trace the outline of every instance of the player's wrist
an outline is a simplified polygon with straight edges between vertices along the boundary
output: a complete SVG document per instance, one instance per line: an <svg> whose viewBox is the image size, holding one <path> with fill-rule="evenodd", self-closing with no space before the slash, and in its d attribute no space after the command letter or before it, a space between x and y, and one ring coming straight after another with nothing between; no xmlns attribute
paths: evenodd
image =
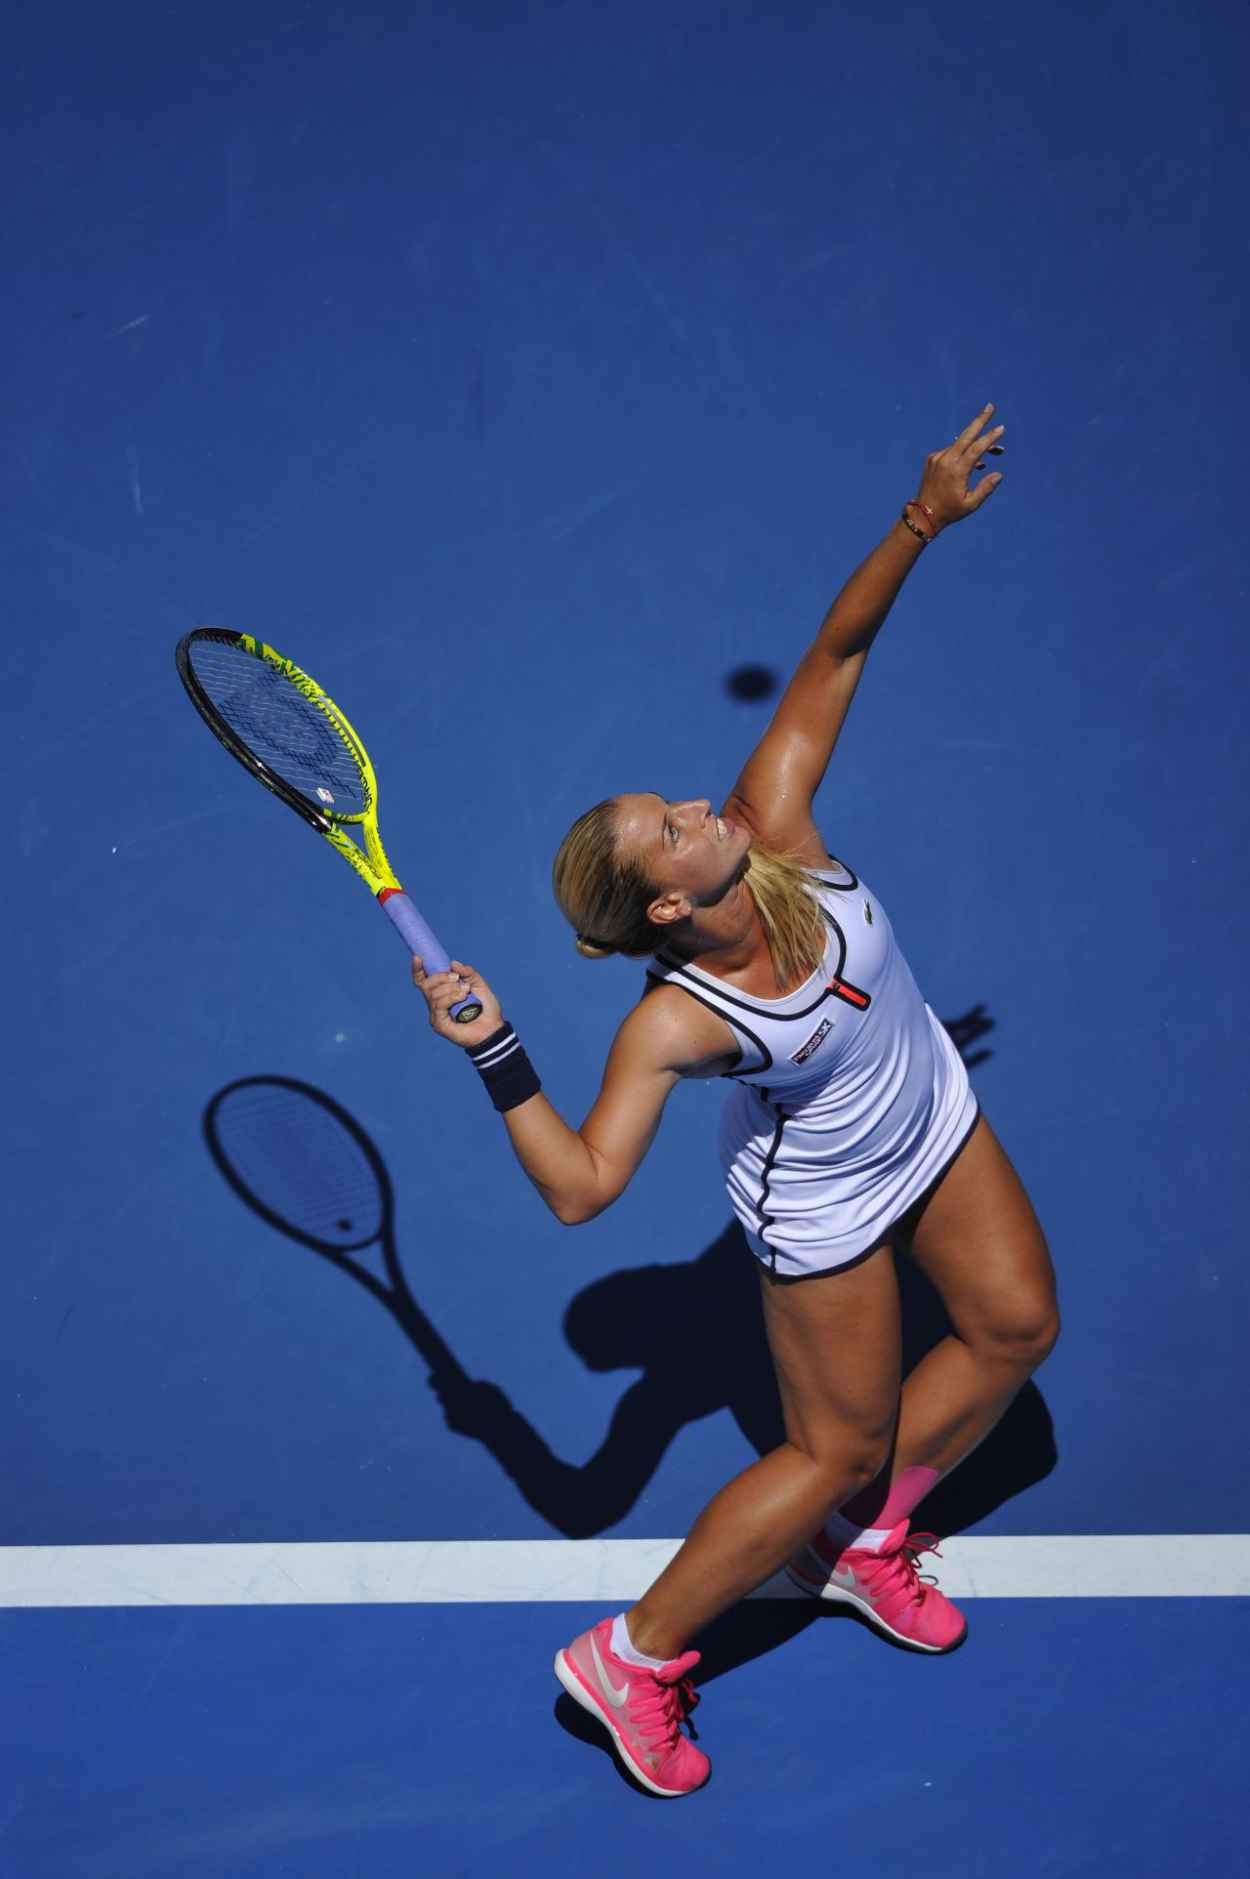
<svg viewBox="0 0 1250 1879"><path fill-rule="evenodd" d="M942 530L943 525L939 523L931 507L919 498L913 498L903 505L899 521L909 532L915 542L922 548L932 542Z"/></svg>
<svg viewBox="0 0 1250 1879"><path fill-rule="evenodd" d="M496 1110L503 1113L519 1105L541 1090L541 1082L510 1022L503 1019L493 1033L479 1044L466 1046L467 1054L481 1077Z"/></svg>

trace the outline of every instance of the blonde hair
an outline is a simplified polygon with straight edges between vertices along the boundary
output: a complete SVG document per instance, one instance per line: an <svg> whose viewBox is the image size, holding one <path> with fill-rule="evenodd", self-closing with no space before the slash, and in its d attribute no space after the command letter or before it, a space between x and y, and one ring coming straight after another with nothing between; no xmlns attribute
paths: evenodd
<svg viewBox="0 0 1250 1879"><path fill-rule="evenodd" d="M616 802L607 798L580 816L563 840L553 863L552 882L557 901L575 931L577 951L585 958L600 959L618 953L628 957L649 957L664 944L665 931L647 918L647 907L660 891L635 858L618 855ZM772 850L753 840L744 879L759 912L779 986L799 984L817 969L825 953L828 930L814 891L821 885L815 876L788 852Z"/></svg>

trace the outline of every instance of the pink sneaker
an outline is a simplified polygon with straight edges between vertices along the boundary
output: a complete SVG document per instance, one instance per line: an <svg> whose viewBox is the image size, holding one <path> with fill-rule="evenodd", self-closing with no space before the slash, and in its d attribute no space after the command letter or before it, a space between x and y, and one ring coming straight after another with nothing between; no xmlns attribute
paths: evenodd
<svg viewBox="0 0 1250 1879"><path fill-rule="evenodd" d="M570 1696L609 1730L618 1755L629 1772L656 1796L675 1797L695 1790L708 1779L710 1760L682 1734L680 1725L699 1700L687 1676L699 1661L698 1652L688 1651L655 1672L624 1663L610 1651L613 1620L607 1617L556 1655L554 1671Z"/></svg>
<svg viewBox="0 0 1250 1879"><path fill-rule="evenodd" d="M932 1582L921 1578L915 1562L924 1551L938 1552L938 1536L927 1533L909 1536L906 1519L893 1529L879 1551L857 1548L839 1549L822 1529L785 1567L792 1582L817 1598L853 1606L896 1641L920 1651L938 1653L951 1650L962 1641L967 1629L965 1618Z"/></svg>

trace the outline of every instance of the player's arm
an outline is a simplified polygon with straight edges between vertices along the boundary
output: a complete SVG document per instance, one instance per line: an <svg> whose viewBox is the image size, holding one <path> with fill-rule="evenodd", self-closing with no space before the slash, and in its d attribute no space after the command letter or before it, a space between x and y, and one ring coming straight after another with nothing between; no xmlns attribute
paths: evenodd
<svg viewBox="0 0 1250 1879"><path fill-rule="evenodd" d="M693 1034L691 1022L682 1023L681 1008L664 997L644 998L624 1019L611 1046L598 1098L578 1131L566 1124L541 1089L501 1113L518 1160L550 1209L563 1224L583 1224L604 1210L622 1192L652 1144L668 1094L683 1074L696 1074L725 1050L723 1042ZM414 959L414 980L427 999L432 1027L448 1041L470 1049L487 1043L503 1024L501 1008L491 988L473 968L454 960L451 973L426 975ZM451 1003L464 997L466 986L483 1003L482 1016L469 1025L458 1025L448 1016Z"/></svg>
<svg viewBox="0 0 1250 1879"><path fill-rule="evenodd" d="M869 651L906 578L924 550L924 540L901 517L841 589L785 691L764 736L747 761L722 812L745 823L766 845L797 852L798 858L818 867L828 862L810 810L859 683ZM994 407L988 405L946 451L931 453L926 461L918 501L931 510L934 520L909 510L914 526L930 535L978 508L998 482L988 476L971 492L966 484L984 449L998 455L1002 425L982 431Z"/></svg>
<svg viewBox="0 0 1250 1879"><path fill-rule="evenodd" d="M623 1192L654 1140L667 1098L683 1073L677 1061L686 1045L645 1000L625 1017L610 1048L598 1097L578 1130L571 1129L541 1093L503 1115L514 1149L527 1174L558 1219L569 1225L586 1223L607 1208Z"/></svg>

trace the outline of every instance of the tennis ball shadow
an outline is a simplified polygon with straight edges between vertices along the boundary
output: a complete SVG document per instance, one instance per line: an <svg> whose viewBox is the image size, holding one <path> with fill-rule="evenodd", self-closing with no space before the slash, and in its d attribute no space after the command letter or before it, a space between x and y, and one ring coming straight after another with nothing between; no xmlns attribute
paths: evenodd
<svg viewBox="0 0 1250 1879"><path fill-rule="evenodd" d="M725 690L734 698L744 702L752 702L771 697L779 688L779 675L774 669L758 664L745 664L730 670L725 679Z"/></svg>

